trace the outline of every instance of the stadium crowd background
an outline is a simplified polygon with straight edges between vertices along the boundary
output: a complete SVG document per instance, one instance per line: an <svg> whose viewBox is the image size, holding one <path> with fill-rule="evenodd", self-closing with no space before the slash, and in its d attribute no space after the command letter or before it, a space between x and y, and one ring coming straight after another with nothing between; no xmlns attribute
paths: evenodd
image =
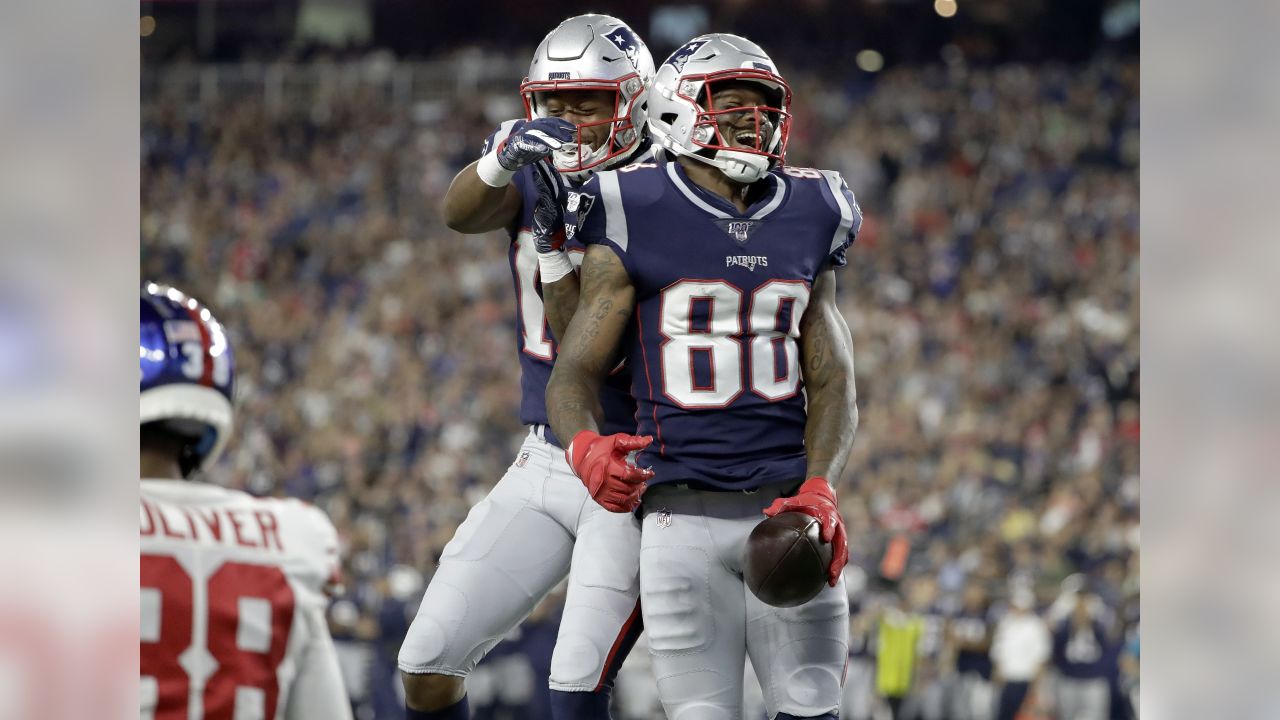
<svg viewBox="0 0 1280 720"><path fill-rule="evenodd" d="M928 709L956 687L954 649L942 618L958 611L966 586L981 587L997 615L1015 587L1034 590L1037 608L1052 625L1066 616L1077 593L1106 625L1109 643L1095 669L1122 693L1136 684L1138 572L1138 66L1135 54L1095 49L1087 59L979 62L952 44L933 59L856 72L845 57L831 67L787 60L792 46L756 37L778 60L796 95L789 164L839 169L858 198L867 218L840 279L840 302L854 334L861 424L840 501L851 536L852 633L867 638L886 609L900 608L924 622L909 697ZM534 41L559 18L548 15L520 50L457 46L415 63L384 50L254 52L228 65L180 55L144 64L142 115L142 276L179 286L209 304L228 327L236 351L239 403L236 436L212 479L256 494L301 496L327 510L341 533L347 592L330 611L359 717L399 718L395 656L424 583L454 529L513 459L521 437L511 281L505 235L463 236L444 228L437 206L455 172L474 158L492 126L521 112L515 89ZM542 718L540 700L559 606L554 596L472 676L470 691L481 718ZM658 717L640 646L618 684L619 716L628 720ZM854 660L850 693L875 681L875 667ZM844 717L860 718L862 699L851 697ZM671 49L649 41L656 57Z"/></svg>

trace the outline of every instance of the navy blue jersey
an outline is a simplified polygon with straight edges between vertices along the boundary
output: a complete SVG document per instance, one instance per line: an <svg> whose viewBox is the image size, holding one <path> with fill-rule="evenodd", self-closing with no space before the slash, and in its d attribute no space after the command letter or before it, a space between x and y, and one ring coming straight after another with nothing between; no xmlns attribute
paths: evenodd
<svg viewBox="0 0 1280 720"><path fill-rule="evenodd" d="M1092 621L1087 628L1076 629L1068 618L1063 621L1054 629L1053 636L1054 643L1053 654L1054 665L1063 676L1081 679L1086 679L1106 677L1108 673L1108 663L1111 647L1105 631L1101 623Z"/></svg>
<svg viewBox="0 0 1280 720"><path fill-rule="evenodd" d="M991 612L975 612L962 610L951 621L951 632L958 641L970 644L980 644L985 640L989 642L994 626L994 619ZM986 680L991 680L992 664L988 650L972 650L961 648L956 651L956 672L961 673L976 673Z"/></svg>
<svg viewBox="0 0 1280 720"><path fill-rule="evenodd" d="M538 197L532 166L526 166L515 173L511 181L521 194L522 202L516 223L508 230L511 240L508 256L516 295L516 337L521 370L521 393L520 419L522 423L546 425L545 438L557 446L565 446L552 433L546 412L545 393L557 349L557 345L546 319L539 276L538 257L532 233L533 213ZM601 401L604 416L602 434L635 432L635 404L630 395L630 380L626 367L620 367L606 381L602 388ZM506 138L517 121L506 121L486 140L482 154ZM570 239L566 247L579 263L585 247L575 239ZM646 157L650 154L646 147L641 154ZM567 184L572 184L563 176L558 176Z"/></svg>
<svg viewBox="0 0 1280 720"><path fill-rule="evenodd" d="M596 175L584 186L579 200L578 237L583 243L606 245L621 259L636 290L636 304L624 347L631 364L639 433L654 435L654 443L636 459L656 472L652 483L690 483L716 489L744 489L803 479L807 467L803 439L806 414L798 345L799 327L815 278L827 265L845 265L845 252L861 224L861 212L839 173L801 168L778 169L762 180L758 199L745 213L688 180L678 162L659 164L645 163Z"/></svg>

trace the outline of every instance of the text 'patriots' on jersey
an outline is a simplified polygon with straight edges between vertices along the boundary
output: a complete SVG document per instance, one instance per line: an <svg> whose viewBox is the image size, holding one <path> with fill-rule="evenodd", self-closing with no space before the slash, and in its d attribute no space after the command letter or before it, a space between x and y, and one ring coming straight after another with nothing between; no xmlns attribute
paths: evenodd
<svg viewBox="0 0 1280 720"><path fill-rule="evenodd" d="M813 282L824 268L846 264L845 253L861 225L861 210L837 172L794 167L775 170L753 189L758 194L745 213L691 181L678 163L644 163L596 175L580 192L593 198L576 234L584 244L599 244L613 250L626 269L636 290L636 306L624 349L631 360L640 434L654 434L655 442L636 461L656 470L655 482L692 482L724 488L747 488L803 478L805 406L798 345L800 321L809 302Z"/></svg>

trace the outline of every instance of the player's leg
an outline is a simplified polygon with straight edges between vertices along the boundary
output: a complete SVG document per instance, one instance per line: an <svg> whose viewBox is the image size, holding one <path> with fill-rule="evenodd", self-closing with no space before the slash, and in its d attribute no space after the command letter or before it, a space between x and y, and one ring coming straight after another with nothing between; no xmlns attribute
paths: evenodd
<svg viewBox="0 0 1280 720"><path fill-rule="evenodd" d="M668 720L741 720L742 680L745 657L743 582L726 566L722 536L716 535L726 521L704 516L696 493L657 486L646 494L640 556L642 610L658 692Z"/></svg>
<svg viewBox="0 0 1280 720"><path fill-rule="evenodd" d="M422 718L446 720L466 718L464 679L487 652L532 610L535 604L567 574L572 548L572 536L542 507L543 489L549 478L553 447L532 437L523 444L518 460L484 499L473 508L442 553L440 564L427 589L420 607L401 648L398 663L404 683L407 709Z"/></svg>
<svg viewBox="0 0 1280 720"><path fill-rule="evenodd" d="M803 605L792 608L775 608L760 601L743 584L743 593L747 616L747 648L760 680L769 717L784 720L795 718L835 718L838 714L848 655L849 604L844 581L842 577L835 587L825 586L816 597ZM747 534L764 516L746 518L743 522ZM763 509L772 501L772 496L762 490Z"/></svg>
<svg viewBox="0 0 1280 720"><path fill-rule="evenodd" d="M761 683L769 716L780 718L834 718L838 712L847 656L848 603L842 579L835 588L827 587L810 602L795 608L776 608L766 605L744 588L744 597L748 611L747 646Z"/></svg>
<svg viewBox="0 0 1280 720"><path fill-rule="evenodd" d="M548 488L572 501L567 509L577 518L576 539L564 609L551 665L550 681L552 712L556 720L603 720L609 717L609 704L614 678L643 628L639 606L639 576L640 524L634 514L609 512L593 500L563 460L553 466L553 479Z"/></svg>

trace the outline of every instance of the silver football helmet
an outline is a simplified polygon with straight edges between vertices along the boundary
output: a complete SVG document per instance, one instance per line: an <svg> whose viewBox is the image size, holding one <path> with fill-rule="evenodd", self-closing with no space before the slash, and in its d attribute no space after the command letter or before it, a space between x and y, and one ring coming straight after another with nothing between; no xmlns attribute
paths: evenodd
<svg viewBox="0 0 1280 720"><path fill-rule="evenodd" d="M790 108L791 90L763 49L752 41L732 34L716 33L697 37L676 50L658 70L649 92L649 128L655 143L670 153L688 156L718 168L732 180L748 183L761 179L772 168L784 162L791 121ZM712 94L729 82L755 84L765 92L768 104L715 110L712 103ZM732 143L724 137L720 125L726 115L734 119L749 117L755 124L742 129Z"/></svg>
<svg viewBox="0 0 1280 720"><path fill-rule="evenodd" d="M559 171L575 179L582 179L597 169L605 169L625 160L640 144L646 132L647 87L654 74L654 64L647 46L623 21L607 15L585 14L567 19L547 35L537 47L526 78L520 88L529 119L547 116L539 106L537 93L572 90L604 90L616 94L612 118L579 126L576 142L566 144L553 154L553 161ZM601 147L593 149L582 137L582 128L609 125L609 138Z"/></svg>

